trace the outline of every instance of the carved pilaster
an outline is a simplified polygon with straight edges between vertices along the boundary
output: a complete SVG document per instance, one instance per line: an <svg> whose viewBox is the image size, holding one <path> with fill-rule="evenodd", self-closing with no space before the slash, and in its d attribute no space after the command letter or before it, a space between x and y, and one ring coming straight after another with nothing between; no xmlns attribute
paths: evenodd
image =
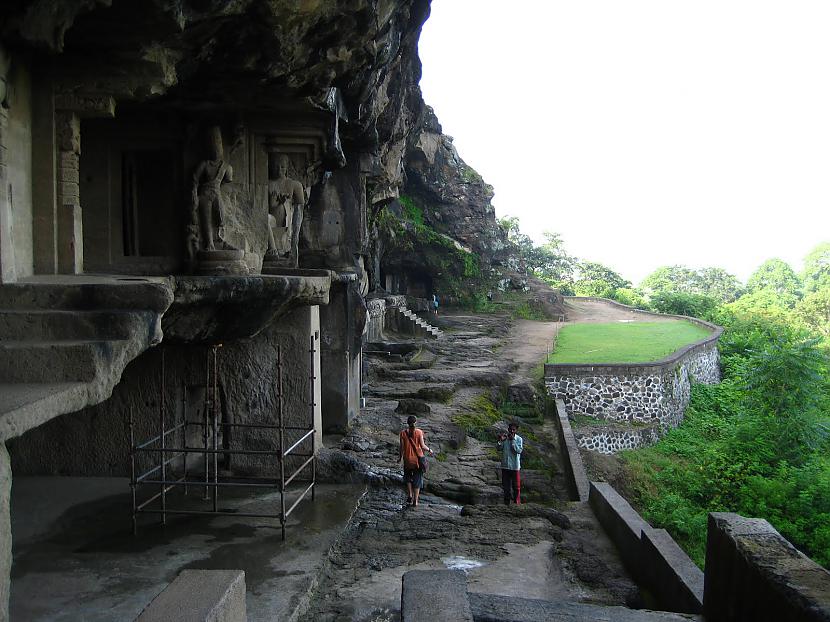
<svg viewBox="0 0 830 622"><path fill-rule="evenodd" d="M10 60L1 44L0 46L0 283L12 282L16 280L16 269L15 265L12 232L11 200L8 179L7 127L8 123L7 78Z"/></svg>
<svg viewBox="0 0 830 622"><path fill-rule="evenodd" d="M95 117L113 117L115 110L115 100L109 95L89 95L72 91L59 89L55 96L55 135L57 150L57 167L56 171L58 210L58 269L61 274L77 274L83 272L83 243L82 214L79 179L81 148L81 119Z"/></svg>
<svg viewBox="0 0 830 622"><path fill-rule="evenodd" d="M58 209L58 264L59 272L65 274L77 274L83 271L82 219L79 186L80 146L80 118L74 111L58 111L56 115L56 141L58 149L57 165Z"/></svg>

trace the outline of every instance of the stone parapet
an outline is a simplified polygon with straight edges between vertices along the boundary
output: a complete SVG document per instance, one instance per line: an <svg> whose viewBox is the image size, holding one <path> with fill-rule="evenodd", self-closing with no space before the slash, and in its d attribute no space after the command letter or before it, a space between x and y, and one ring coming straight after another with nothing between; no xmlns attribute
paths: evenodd
<svg viewBox="0 0 830 622"><path fill-rule="evenodd" d="M804 622L830 622L830 573L797 550L764 519L745 518L733 513L711 513L709 517L706 556L706 571L704 593L704 615L708 622L777 622L787 620L796 620Z"/></svg>
<svg viewBox="0 0 830 622"><path fill-rule="evenodd" d="M564 449L565 470L568 478L568 484L573 499L577 501L587 501L589 494L589 483L579 451L578 445L569 422L565 405L562 400L556 400L555 404L557 413L558 429L561 444Z"/></svg>
<svg viewBox="0 0 830 622"><path fill-rule="evenodd" d="M665 530L652 528L609 483L590 482L589 504L606 532L619 550L623 563L642 587L648 590L665 610L683 613L700 613L703 606L703 573L682 550Z"/></svg>

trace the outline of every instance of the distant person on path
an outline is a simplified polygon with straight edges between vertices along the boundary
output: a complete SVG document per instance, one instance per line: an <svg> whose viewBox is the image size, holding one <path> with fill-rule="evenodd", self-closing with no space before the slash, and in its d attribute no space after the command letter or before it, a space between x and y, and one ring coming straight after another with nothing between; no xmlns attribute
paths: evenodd
<svg viewBox="0 0 830 622"><path fill-rule="evenodd" d="M425 443L423 431L415 427L417 417L410 415L407 419L407 429L401 431L398 461L403 460L404 480L407 486L408 496L407 505L418 506L420 491L423 485L423 481L426 465L424 452L428 452L433 455L432 451Z"/></svg>
<svg viewBox="0 0 830 622"><path fill-rule="evenodd" d="M439 306L439 300L436 294L432 294L432 303L433 311L434 315L438 316Z"/></svg>
<svg viewBox="0 0 830 622"><path fill-rule="evenodd" d="M520 478L521 462L520 458L523 448L523 438L517 434L518 423L510 422L507 433L499 433L497 446L502 455L501 462L502 485L504 496L504 504L508 505L512 502L520 505L520 493L521 483Z"/></svg>

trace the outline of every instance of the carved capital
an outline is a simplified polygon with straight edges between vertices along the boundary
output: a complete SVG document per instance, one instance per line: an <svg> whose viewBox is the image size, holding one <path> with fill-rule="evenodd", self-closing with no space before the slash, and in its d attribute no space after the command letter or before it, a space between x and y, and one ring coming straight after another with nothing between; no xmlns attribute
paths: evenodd
<svg viewBox="0 0 830 622"><path fill-rule="evenodd" d="M69 152L76 154L80 154L80 118L76 113L67 111L60 111L55 114L56 126L56 138L60 151Z"/></svg>
<svg viewBox="0 0 830 622"><path fill-rule="evenodd" d="M114 98L108 95L92 95L66 91L62 91L55 94L55 110L72 112L81 117L87 118L102 117L114 117L115 113L115 102Z"/></svg>

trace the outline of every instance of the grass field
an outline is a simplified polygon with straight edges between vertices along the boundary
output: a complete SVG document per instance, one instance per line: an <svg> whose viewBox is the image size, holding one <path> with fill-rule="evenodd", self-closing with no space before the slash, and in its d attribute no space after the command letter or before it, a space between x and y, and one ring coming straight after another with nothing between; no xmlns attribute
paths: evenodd
<svg viewBox="0 0 830 622"><path fill-rule="evenodd" d="M687 345L703 339L711 333L707 328L689 322L679 320L667 322L640 322L586 323L567 325L560 330L555 350L548 358L548 363L626 363L647 362L659 360Z"/></svg>

